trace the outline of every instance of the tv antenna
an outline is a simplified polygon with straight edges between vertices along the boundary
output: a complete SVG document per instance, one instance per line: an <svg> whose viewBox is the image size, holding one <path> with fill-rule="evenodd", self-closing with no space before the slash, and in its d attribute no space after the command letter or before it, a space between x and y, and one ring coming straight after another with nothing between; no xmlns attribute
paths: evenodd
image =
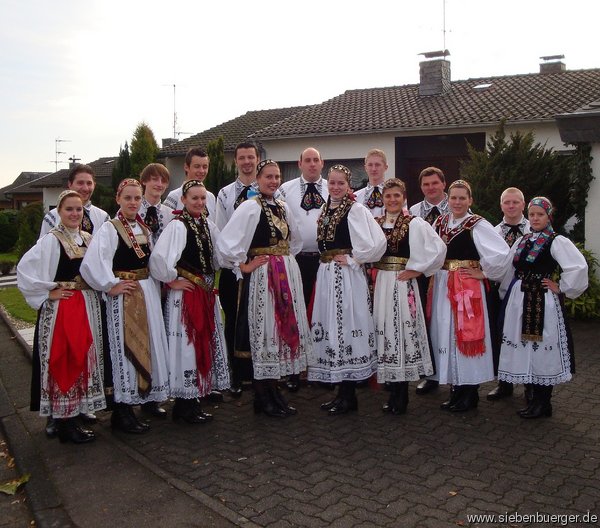
<svg viewBox="0 0 600 528"><path fill-rule="evenodd" d="M59 161L59 155L66 154L66 152L62 151L59 150L59 143L65 142L69 142L72 140L56 138L55 141L55 159L52 163L56 164L55 165L55 172L59 171L58 170L58 164L61 163L66 163L63 161Z"/></svg>
<svg viewBox="0 0 600 528"><path fill-rule="evenodd" d="M187 132L177 131L177 123L176 100L176 84L175 83L171 84L164 84L163 86L173 87L173 133L172 137L176 139L182 134L189 135L194 134L191 132Z"/></svg>

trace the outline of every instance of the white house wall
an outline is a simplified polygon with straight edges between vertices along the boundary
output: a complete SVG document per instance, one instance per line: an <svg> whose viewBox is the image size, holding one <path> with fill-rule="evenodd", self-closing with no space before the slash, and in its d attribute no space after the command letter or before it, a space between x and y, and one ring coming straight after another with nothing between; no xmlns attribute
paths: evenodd
<svg viewBox="0 0 600 528"><path fill-rule="evenodd" d="M43 187L43 203L44 211L47 212L52 208L56 207L57 201L58 203L58 198L60 194L64 189L57 187Z"/></svg>

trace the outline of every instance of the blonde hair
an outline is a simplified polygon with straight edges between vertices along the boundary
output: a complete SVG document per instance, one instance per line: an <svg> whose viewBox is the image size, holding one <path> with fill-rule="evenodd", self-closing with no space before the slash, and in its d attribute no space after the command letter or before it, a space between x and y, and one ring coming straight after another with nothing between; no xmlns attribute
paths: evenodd
<svg viewBox="0 0 600 528"><path fill-rule="evenodd" d="M386 155L384 151L380 149L372 149L368 151L364 161L366 163L368 158L372 156L377 156L381 158L382 158L383 162L387 165L387 159Z"/></svg>
<svg viewBox="0 0 600 528"><path fill-rule="evenodd" d="M507 194L514 194L518 195L522 202L525 203L524 195L523 194L521 190L515 187L509 187L502 192L500 199L500 201L501 205L504 199Z"/></svg>

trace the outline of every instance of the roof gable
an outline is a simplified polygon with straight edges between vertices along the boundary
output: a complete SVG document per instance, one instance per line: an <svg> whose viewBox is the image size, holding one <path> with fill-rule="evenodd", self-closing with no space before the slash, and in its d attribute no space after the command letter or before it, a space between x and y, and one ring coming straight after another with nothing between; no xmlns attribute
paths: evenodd
<svg viewBox="0 0 600 528"><path fill-rule="evenodd" d="M163 148L160 151L159 156L163 157L184 156L188 149L195 146L206 147L209 142L224 136L224 151L233 151L237 144L245 140L252 134L257 131L289 117L309 107L304 106L265 110L250 111L243 115Z"/></svg>
<svg viewBox="0 0 600 528"><path fill-rule="evenodd" d="M557 114L571 112L592 101L600 98L600 69L567 71L551 74L527 74L453 81L449 91L440 95L419 96L417 84L392 87L350 90L323 103L309 107L304 110L253 134L256 139L264 139L318 135L360 134L377 132L474 126L494 124L505 118L509 122L536 122L553 119ZM474 88L479 85L490 85L484 88Z"/></svg>

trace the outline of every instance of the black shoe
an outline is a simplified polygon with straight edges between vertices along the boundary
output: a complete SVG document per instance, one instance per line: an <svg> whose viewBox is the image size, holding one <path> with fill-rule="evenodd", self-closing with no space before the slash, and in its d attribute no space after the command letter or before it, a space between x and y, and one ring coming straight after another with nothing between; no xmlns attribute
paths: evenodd
<svg viewBox="0 0 600 528"><path fill-rule="evenodd" d="M273 399L278 407L283 410L285 414L290 415L297 415L297 409L289 404L286 400L281 393L278 388L273 389L271 394Z"/></svg>
<svg viewBox="0 0 600 528"><path fill-rule="evenodd" d="M503 381L499 381L498 385L491 391L486 396L487 400L492 401L496 401L508 397L512 396L514 389L512 383L505 382Z"/></svg>
<svg viewBox="0 0 600 528"><path fill-rule="evenodd" d="M452 386L450 393L450 398L446 401L439 405L442 410L450 410L450 407L456 404L462 396L461 387L457 386Z"/></svg>
<svg viewBox="0 0 600 528"><path fill-rule="evenodd" d="M357 411L358 407L357 398L344 398L339 400L337 404L336 404L328 410L328 414L333 416L334 415L345 414L351 411Z"/></svg>
<svg viewBox="0 0 600 528"><path fill-rule="evenodd" d="M212 403L220 403L224 401L223 393L217 390L213 390L206 396L206 400Z"/></svg>
<svg viewBox="0 0 600 528"><path fill-rule="evenodd" d="M420 395L427 394L435 390L439 387L439 382L434 380L424 379L417 385L416 389L416 393Z"/></svg>
<svg viewBox="0 0 600 528"><path fill-rule="evenodd" d="M71 442L78 444L88 443L95 440L95 436L93 432L89 431L84 432L83 430L79 428L76 422L72 417L68 419L56 419L58 430L58 436L61 443Z"/></svg>
<svg viewBox="0 0 600 528"><path fill-rule="evenodd" d="M147 415L151 416L155 418L166 419L168 414L166 410L159 405L158 402L151 401L144 403L140 406L142 412Z"/></svg>
<svg viewBox="0 0 600 528"><path fill-rule="evenodd" d="M130 434L140 434L145 433L148 429L148 427L144 427L136 418L132 410L130 405L119 403L115 403L111 418L111 428Z"/></svg>
<svg viewBox="0 0 600 528"><path fill-rule="evenodd" d="M522 412L518 413L521 418L528 419L534 419L542 417L552 417L552 406L550 403L540 402L534 402L526 409Z"/></svg>
<svg viewBox="0 0 600 528"><path fill-rule="evenodd" d="M90 425L97 423L98 420L96 415L93 413L80 413L79 418L80 419L82 423Z"/></svg>
<svg viewBox="0 0 600 528"><path fill-rule="evenodd" d="M387 404L383 406L383 411L396 415L401 415L406 413L408 402L408 382L394 382L389 384L391 393Z"/></svg>
<svg viewBox="0 0 600 528"><path fill-rule="evenodd" d="M299 376L298 374L294 374L289 376L287 381L286 384L287 390L290 392L296 392L299 390L300 386L300 381Z"/></svg>
<svg viewBox="0 0 600 528"><path fill-rule="evenodd" d="M271 392L267 387L263 387L264 391L260 392L255 392L255 396L253 404L254 412L256 414L260 414L261 412L271 417L286 418L288 415L279 405L275 400Z"/></svg>
<svg viewBox="0 0 600 528"><path fill-rule="evenodd" d="M180 398L176 398L175 404L172 410L172 417L173 421L182 420L190 424L200 424L207 423L213 416L206 413L202 413L201 410L194 400Z"/></svg>
<svg viewBox="0 0 600 528"><path fill-rule="evenodd" d="M47 437L47 438L51 439L57 437L58 433L58 427L54 418L48 415L45 428L45 433Z"/></svg>
<svg viewBox="0 0 600 528"><path fill-rule="evenodd" d="M528 406L533 402L534 392L534 385L532 384L525 384L524 389L524 396L525 400L528 405Z"/></svg>
<svg viewBox="0 0 600 528"><path fill-rule="evenodd" d="M241 386L237 385L236 386L232 385L229 389L230 396L235 399L239 399L242 397L242 393L243 391Z"/></svg>

